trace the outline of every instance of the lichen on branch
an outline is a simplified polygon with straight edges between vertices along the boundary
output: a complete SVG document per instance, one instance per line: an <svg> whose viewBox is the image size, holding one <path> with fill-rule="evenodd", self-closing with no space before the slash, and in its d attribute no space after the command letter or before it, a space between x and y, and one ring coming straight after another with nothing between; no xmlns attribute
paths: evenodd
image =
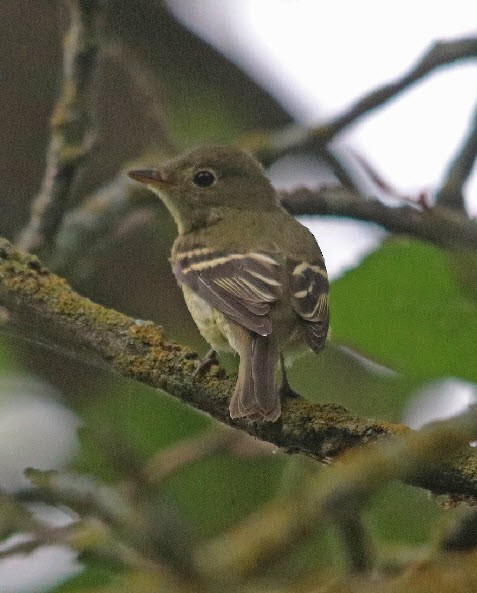
<svg viewBox="0 0 477 593"><path fill-rule="evenodd" d="M40 334L43 339L54 341L56 348L77 349L92 362L98 363L127 377L162 390L222 422L240 429L258 438L272 443L291 453L301 452L320 461L331 460L351 447L385 437L398 438L409 431L406 426L356 417L337 404L317 405L300 398L286 401L279 421L272 423L253 422L229 418L228 405L234 382L220 367L215 366L201 378L193 378L198 355L185 347L169 341L158 326L152 323L135 320L121 313L97 304L73 291L64 279L48 271L36 257L17 250L5 239L0 239L0 305L7 308L15 322ZM424 475L406 477L404 481L439 493L450 494L457 497L477 497L477 453L470 448L456 458L436 464Z"/></svg>

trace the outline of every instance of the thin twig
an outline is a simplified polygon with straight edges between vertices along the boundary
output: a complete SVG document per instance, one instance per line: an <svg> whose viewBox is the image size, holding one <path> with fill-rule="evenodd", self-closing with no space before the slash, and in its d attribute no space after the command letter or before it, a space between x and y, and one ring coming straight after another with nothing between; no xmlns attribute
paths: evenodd
<svg viewBox="0 0 477 593"><path fill-rule="evenodd" d="M0 559L9 558L15 555L27 555L33 553L39 548L46 545L60 545L67 546L80 553L93 551L100 557L104 557L127 566L132 569L145 571L168 577L172 576L170 567L143 555L135 549L116 538L108 526L98 519L88 518L70 525L57 527L49 527L41 526L29 533L29 539L12 545L0 551Z"/></svg>
<svg viewBox="0 0 477 593"><path fill-rule="evenodd" d="M95 260L107 250L108 246L118 241L119 230L133 213L141 210L144 214L146 209L157 204L158 200L151 192L138 187L134 187L129 183L125 174L120 174L109 183L87 198L77 207L69 211L64 217L56 238L55 250L50 259L51 268L77 281L84 280L94 269Z"/></svg>
<svg viewBox="0 0 477 593"><path fill-rule="evenodd" d="M435 42L409 71L401 77L372 91L357 101L343 113L327 124L316 129L315 133L321 136L324 141L328 141L344 129L354 123L364 115L381 106L439 67L463 60L477 58L477 36L448 41L444 40Z"/></svg>
<svg viewBox="0 0 477 593"><path fill-rule="evenodd" d="M316 190L300 188L292 192L281 192L282 203L287 210L295 215L321 215L342 216L364 221L377 223L393 233L406 234L442 247L451 248L462 248L468 250L477 250L477 223L469 219L462 214L438 207L421 209L408 205L396 207L391 207L376 199L363 199L360 195L341 187L323 187Z"/></svg>
<svg viewBox="0 0 477 593"><path fill-rule="evenodd" d="M93 361L99 361L122 375L163 390L222 422L236 427L258 438L272 443L290 452L301 452L319 460L331 459L356 444L369 442L385 436L401 436L410 430L401 425L358 418L337 404L316 405L299 398L284 403L282 417L276 422L252 422L242 419L230 419L228 408L234 382L220 367L213 367L209 373L199 378L193 378L198 355L166 338L160 328L149 322L139 322L111 309L107 309L75 293L64 280L44 268L36 257L18 251L4 238L0 242L0 305L7 306L20 324L24 324L59 344L65 343L68 348L74 344ZM413 476L405 481L438 493L447 493L457 496L477 496L477 453L469 448L460 458L432 467L426 475Z"/></svg>
<svg viewBox="0 0 477 593"><path fill-rule="evenodd" d="M70 14L70 27L64 39L63 76L61 92L51 119L51 135L47 155L47 163L41 190L33 202L30 221L19 237L19 244L23 249L46 252L53 246L56 233L65 213L71 193L72 187L79 169L92 146L92 135L90 109L89 90L95 67L99 43L95 24L99 4L98 0L69 0Z"/></svg>
<svg viewBox="0 0 477 593"><path fill-rule="evenodd" d="M30 554L41 546L45 545L62 544L67 544L76 528L69 525L58 527L43 527L37 526L37 529L26 539L4 548L0 552L0 559L7 558L17 554L26 555Z"/></svg>
<svg viewBox="0 0 477 593"><path fill-rule="evenodd" d="M215 427L198 435L179 443L164 451L160 451L149 460L144 470L147 481L151 483L158 483L169 477L182 468L208 456L212 454L226 449L235 436L233 431L222 429L217 430Z"/></svg>
<svg viewBox="0 0 477 593"><path fill-rule="evenodd" d="M302 148L307 148L313 143L327 144L338 134L362 117L384 104L439 67L452 64L458 61L477 58L477 37L470 37L447 41L438 41L433 44L410 70L396 80L370 92L365 95L342 113L330 121L312 128L290 127L272 134L255 135L252 137L243 139L243 144L252 148L262 160L269 163L288 152Z"/></svg>
<svg viewBox="0 0 477 593"><path fill-rule="evenodd" d="M179 575L192 576L197 572L191 561L190 538L185 536L182 522L179 517L171 515L169 505L166 513L158 498L155 502L154 511L150 511L147 506L142 508L132 502L120 488L94 480L91 476L77 475L52 471L43 471L26 468L25 475L38 490L36 493L39 499L51 504L64 505L78 513L80 517L91 516L97 518L115 534L138 554L151 558L160 565L167 566ZM174 538L162 535L169 530L174 534Z"/></svg>
<svg viewBox="0 0 477 593"><path fill-rule="evenodd" d="M160 451L149 460L144 469L145 480L150 483L159 483L169 477L182 468L218 452L229 451L236 454L247 447L246 453L250 456L253 445L255 454L270 454L270 450L266 450L267 446L265 443L253 440L247 434L218 425L213 427L204 432L176 444L168 449Z"/></svg>
<svg viewBox="0 0 477 593"><path fill-rule="evenodd" d="M444 182L436 195L436 205L463 212L465 210L463 190L465 184L474 167L477 156L477 106L473 116L472 126L471 129L462 145L459 149L451 163L446 174Z"/></svg>

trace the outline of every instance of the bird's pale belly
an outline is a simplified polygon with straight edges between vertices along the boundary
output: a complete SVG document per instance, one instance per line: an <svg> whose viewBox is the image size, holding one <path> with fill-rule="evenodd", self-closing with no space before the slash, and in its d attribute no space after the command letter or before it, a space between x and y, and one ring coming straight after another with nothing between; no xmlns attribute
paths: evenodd
<svg viewBox="0 0 477 593"><path fill-rule="evenodd" d="M219 311L211 306L184 283L182 288L186 304L201 334L216 352L239 352L238 344L235 343L238 337L237 332L239 326ZM280 349L286 348L283 352L285 363L287 367L291 365L293 361L300 357L309 350L302 341L297 333L290 331L287 339L282 341L280 345ZM235 325L235 331L232 330Z"/></svg>
<svg viewBox="0 0 477 593"><path fill-rule="evenodd" d="M238 351L233 346L233 338L229 327L230 323L221 312L211 306L187 286L184 284L182 288L186 304L201 334L214 350L221 352L229 352Z"/></svg>

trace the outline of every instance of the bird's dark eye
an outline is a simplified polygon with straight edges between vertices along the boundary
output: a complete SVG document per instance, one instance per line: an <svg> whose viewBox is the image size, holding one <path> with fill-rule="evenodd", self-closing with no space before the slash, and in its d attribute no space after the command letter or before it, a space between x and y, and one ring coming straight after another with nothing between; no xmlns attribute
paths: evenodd
<svg viewBox="0 0 477 593"><path fill-rule="evenodd" d="M216 181L216 177L214 173L209 170L199 170L194 174L193 179L194 184L202 188L209 187Z"/></svg>

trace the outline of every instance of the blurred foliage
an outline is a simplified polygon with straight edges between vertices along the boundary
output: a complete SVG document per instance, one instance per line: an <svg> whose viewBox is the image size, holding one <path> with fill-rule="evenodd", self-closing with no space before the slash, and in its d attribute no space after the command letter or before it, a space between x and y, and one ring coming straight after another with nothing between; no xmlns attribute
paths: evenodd
<svg viewBox="0 0 477 593"><path fill-rule="evenodd" d="M108 376L32 344L9 346L0 325L0 372L35 372L63 390L65 402L81 417L81 450L68 469L92 478L128 503L146 524L147 542L139 541L135 528L117 530L113 522L92 506L79 520L80 528L66 543L77 551L84 571L48 591L52 593L138 593L191 590L191 574L183 582L177 575L180 559L167 547L199 546L227 532L233 541L235 526L274 501L295 500L318 471L324 480L334 468L294 469L295 459L251 443L235 449L217 447L191 463L182 463L178 448L177 469L163 480L154 481L146 470L152 458L217 429L211 420L162 393ZM297 361L289 376L297 390L316 402L337 402L362 415L398 420L411 392L432 379L453 376L476 382L477 303L476 294L477 262L475 254L447 252L413 240L393 238L332 285L332 343L319 357L308 355ZM176 21L162 2L142 0L132 3L111 0L103 3L102 29L105 41L122 41L151 72L170 133L179 147L214 141L231 141L245 133L256 133L286 125L291 119L278 103L245 74ZM365 519L377 547L382 583L362 577L340 581L346 569L340 539L328 522L319 521L281 557L259 567L249 583L217 583L214 591L402 591L441 590L439 583L454 581L456 586L441 591L472 591L454 577L468 571L468 583L476 581L475 557L434 555L444 525L460 517L460 509L446 512L423 491L392 483L374 498ZM11 2L2 26L13 32L3 37L1 63L17 82L3 97L5 118L0 119L6 175L0 179L3 212L2 233L16 234L26 219L29 201L41 178L48 113L56 92L55 67L60 65L55 3ZM133 237L125 234L105 260L96 262L97 274L81 287L90 297L134 315L159 320L171 336L203 351L204 345L184 308L166 259L174 232L170 218L161 208L153 224ZM101 141L74 197L76 202L157 140L140 108L141 99L129 84L127 70L105 59L98 88ZM339 346L346 345L395 373L378 371ZM104 521L104 533L97 542L91 519ZM432 588L419 587L421 575L434 571ZM31 48L19 61L7 57L18 52L20 44ZM58 503L54 491L43 497L48 504ZM17 121L19 126L12 132L10 122ZM417 558L427 558L427 564L419 565ZM14 78L12 67L22 73Z"/></svg>
<svg viewBox="0 0 477 593"><path fill-rule="evenodd" d="M396 239L388 242L383 248L366 259L359 268L334 283L332 296L335 302L339 303L333 318L333 329L335 338L351 344L361 351L409 377L424 380L445 376L458 376L471 381L477 381L477 369L475 365L475 345L477 341L477 308L474 302L465 295L456 281L448 255L437 248L419 242ZM373 298L369 298L369 291L368 287L373 287Z"/></svg>

